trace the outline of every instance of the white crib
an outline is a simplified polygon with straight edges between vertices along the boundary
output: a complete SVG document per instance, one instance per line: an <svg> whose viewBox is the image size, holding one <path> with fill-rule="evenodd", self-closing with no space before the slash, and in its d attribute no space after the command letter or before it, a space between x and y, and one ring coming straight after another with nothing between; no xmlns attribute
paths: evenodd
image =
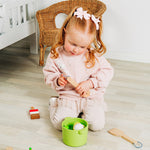
<svg viewBox="0 0 150 150"><path fill-rule="evenodd" d="M30 52L36 54L38 53L38 49L36 29L36 24L35 15L37 4L36 0L4 0L2 1L4 2L0 1L0 50L12 44L29 36L30 36Z"/></svg>

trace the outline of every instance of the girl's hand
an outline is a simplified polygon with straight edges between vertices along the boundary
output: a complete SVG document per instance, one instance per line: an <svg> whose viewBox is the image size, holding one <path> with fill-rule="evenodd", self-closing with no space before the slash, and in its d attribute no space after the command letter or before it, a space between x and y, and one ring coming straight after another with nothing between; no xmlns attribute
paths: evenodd
<svg viewBox="0 0 150 150"><path fill-rule="evenodd" d="M93 89L93 84L91 80L89 79L90 80L80 82L78 85L75 90L77 90L75 91L81 95L81 98L86 92L87 94L92 87Z"/></svg>
<svg viewBox="0 0 150 150"><path fill-rule="evenodd" d="M57 80L58 87L59 86L64 86L68 83L64 76L63 75L62 73L61 75Z"/></svg>

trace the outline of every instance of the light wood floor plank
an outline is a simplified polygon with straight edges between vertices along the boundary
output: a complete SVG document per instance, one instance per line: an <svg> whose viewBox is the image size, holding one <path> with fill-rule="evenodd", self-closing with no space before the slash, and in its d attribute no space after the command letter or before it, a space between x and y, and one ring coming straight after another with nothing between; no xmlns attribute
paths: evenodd
<svg viewBox="0 0 150 150"><path fill-rule="evenodd" d="M35 150L74 150L75 148L69 147L63 144L61 132L54 129L49 121L48 102L50 96L58 94L49 87L45 85L42 71L42 67L38 66L39 59L39 55L32 55L29 53L29 49L9 47L0 51L0 150L5 150L7 146L13 147L14 150L26 150L31 147ZM150 150L150 74L150 64L138 63L124 61L114 60L111 59L110 61L115 70L115 75L108 88L105 95L105 100L108 106L108 110L106 113L106 126L102 131L96 132L89 131L87 144L81 147L76 148L79 150L135 150L134 146L121 138L110 135L107 131L113 127L121 129L129 136L144 143L144 146L142 150ZM41 118L36 120L31 120L28 113L31 106L37 107L40 111ZM49 52L46 52L45 60L46 58Z"/></svg>

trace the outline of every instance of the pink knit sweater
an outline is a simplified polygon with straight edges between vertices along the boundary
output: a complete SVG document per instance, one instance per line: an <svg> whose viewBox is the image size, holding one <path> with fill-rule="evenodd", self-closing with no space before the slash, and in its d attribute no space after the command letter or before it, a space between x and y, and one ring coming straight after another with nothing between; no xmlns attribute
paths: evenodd
<svg viewBox="0 0 150 150"><path fill-rule="evenodd" d="M98 57L97 55L96 57L98 60L95 65L95 66L89 69L85 67L85 60L86 62L85 54L69 56L63 49L63 47L60 47L57 49L59 53L59 57L56 59L54 59L50 58L50 54L48 55L46 63L43 69L44 77L46 84L51 86L52 88L56 90L61 97L65 97L67 96L72 97L77 96L75 97L80 97L80 95L74 90L73 86L69 83L64 87L60 86L57 85L57 82L58 76L59 78L62 73L56 62L58 60L64 64L68 70L71 76L74 80L79 83L86 80L91 79L94 85L94 88L90 90L90 94L89 98L95 98L100 96L104 94L105 90L113 76L113 69L109 62L102 56Z"/></svg>

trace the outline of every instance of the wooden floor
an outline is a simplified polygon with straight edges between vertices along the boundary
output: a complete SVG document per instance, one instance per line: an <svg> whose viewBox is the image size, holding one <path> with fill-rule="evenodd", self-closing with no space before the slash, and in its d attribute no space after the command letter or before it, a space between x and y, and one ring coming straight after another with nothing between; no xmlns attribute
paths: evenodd
<svg viewBox="0 0 150 150"><path fill-rule="evenodd" d="M108 105L108 111L106 114L106 126L101 132L93 132L89 131L88 136L87 144L81 147L75 148L69 147L63 144L62 139L62 133L54 129L49 121L48 102L49 97L56 94L51 88L45 85L43 78L42 67L38 66L38 55L32 55L29 53L29 49L7 47L9 48L0 51L0 150L5 150L7 146L11 146L15 150L28 150L28 148L32 146L32 150L75 150L73 149L82 150L136 150L133 145L119 137L112 136L107 131L112 128L118 128L124 131L129 136L137 140L142 142L144 146L141 150L150 150L150 64L128 62L115 60L109 60L112 64L115 70L115 75L106 92L105 99ZM40 111L41 118L36 120L31 120L29 117L28 112L31 106L37 107Z"/></svg>

